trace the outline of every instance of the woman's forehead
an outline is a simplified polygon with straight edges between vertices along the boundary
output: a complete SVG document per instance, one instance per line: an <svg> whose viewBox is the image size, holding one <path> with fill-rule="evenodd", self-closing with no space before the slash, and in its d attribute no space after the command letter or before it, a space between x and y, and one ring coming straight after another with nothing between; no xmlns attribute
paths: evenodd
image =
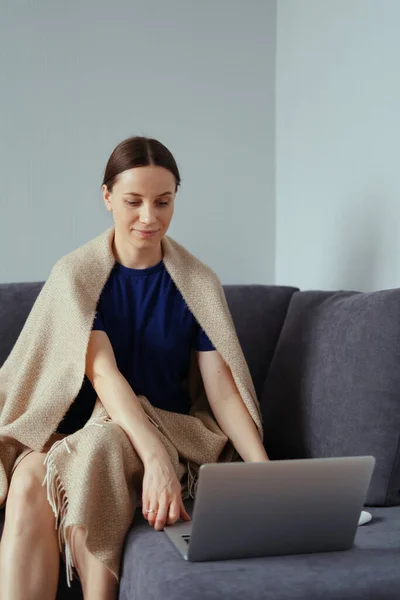
<svg viewBox="0 0 400 600"><path fill-rule="evenodd" d="M119 176L118 186L123 193L133 192L142 195L148 193L161 193L174 190L175 186L175 178L173 174L165 168L152 165L143 167L135 167L122 172Z"/></svg>

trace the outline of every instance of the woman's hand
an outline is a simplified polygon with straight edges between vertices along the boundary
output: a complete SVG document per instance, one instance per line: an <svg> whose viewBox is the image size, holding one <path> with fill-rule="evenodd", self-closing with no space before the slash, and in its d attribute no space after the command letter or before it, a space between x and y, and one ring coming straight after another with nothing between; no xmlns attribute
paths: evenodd
<svg viewBox="0 0 400 600"><path fill-rule="evenodd" d="M186 521L190 521L190 517L186 511L183 502L181 494L181 486L169 458L165 459L154 458L145 464L142 493L142 509L143 515L156 530L162 530L165 524L172 525L180 518ZM146 512L150 510L155 512Z"/></svg>

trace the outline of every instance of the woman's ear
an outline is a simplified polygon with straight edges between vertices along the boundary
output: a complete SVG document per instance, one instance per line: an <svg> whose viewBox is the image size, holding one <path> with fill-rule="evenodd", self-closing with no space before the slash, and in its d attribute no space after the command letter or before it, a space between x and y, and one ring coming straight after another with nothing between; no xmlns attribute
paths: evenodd
<svg viewBox="0 0 400 600"><path fill-rule="evenodd" d="M111 194L108 190L107 185L103 184L102 187L103 198L107 209L110 212L112 212L113 208L112 203L112 198Z"/></svg>

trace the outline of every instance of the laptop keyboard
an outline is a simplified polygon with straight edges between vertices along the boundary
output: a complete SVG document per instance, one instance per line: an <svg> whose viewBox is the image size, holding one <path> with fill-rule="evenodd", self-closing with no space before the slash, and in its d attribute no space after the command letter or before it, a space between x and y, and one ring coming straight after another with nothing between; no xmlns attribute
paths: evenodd
<svg viewBox="0 0 400 600"><path fill-rule="evenodd" d="M181 536L187 544L189 544L190 538L191 536L187 534Z"/></svg>

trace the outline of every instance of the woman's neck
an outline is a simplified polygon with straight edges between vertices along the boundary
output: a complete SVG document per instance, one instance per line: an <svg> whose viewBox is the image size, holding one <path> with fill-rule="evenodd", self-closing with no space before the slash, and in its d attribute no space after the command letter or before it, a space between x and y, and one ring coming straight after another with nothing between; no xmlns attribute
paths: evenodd
<svg viewBox="0 0 400 600"><path fill-rule="evenodd" d="M163 259L162 247L161 243L156 247L141 250L136 248L130 244L123 244L120 239L117 232L115 232L112 248L116 261L124 266L134 269L143 269L151 267L159 263Z"/></svg>

